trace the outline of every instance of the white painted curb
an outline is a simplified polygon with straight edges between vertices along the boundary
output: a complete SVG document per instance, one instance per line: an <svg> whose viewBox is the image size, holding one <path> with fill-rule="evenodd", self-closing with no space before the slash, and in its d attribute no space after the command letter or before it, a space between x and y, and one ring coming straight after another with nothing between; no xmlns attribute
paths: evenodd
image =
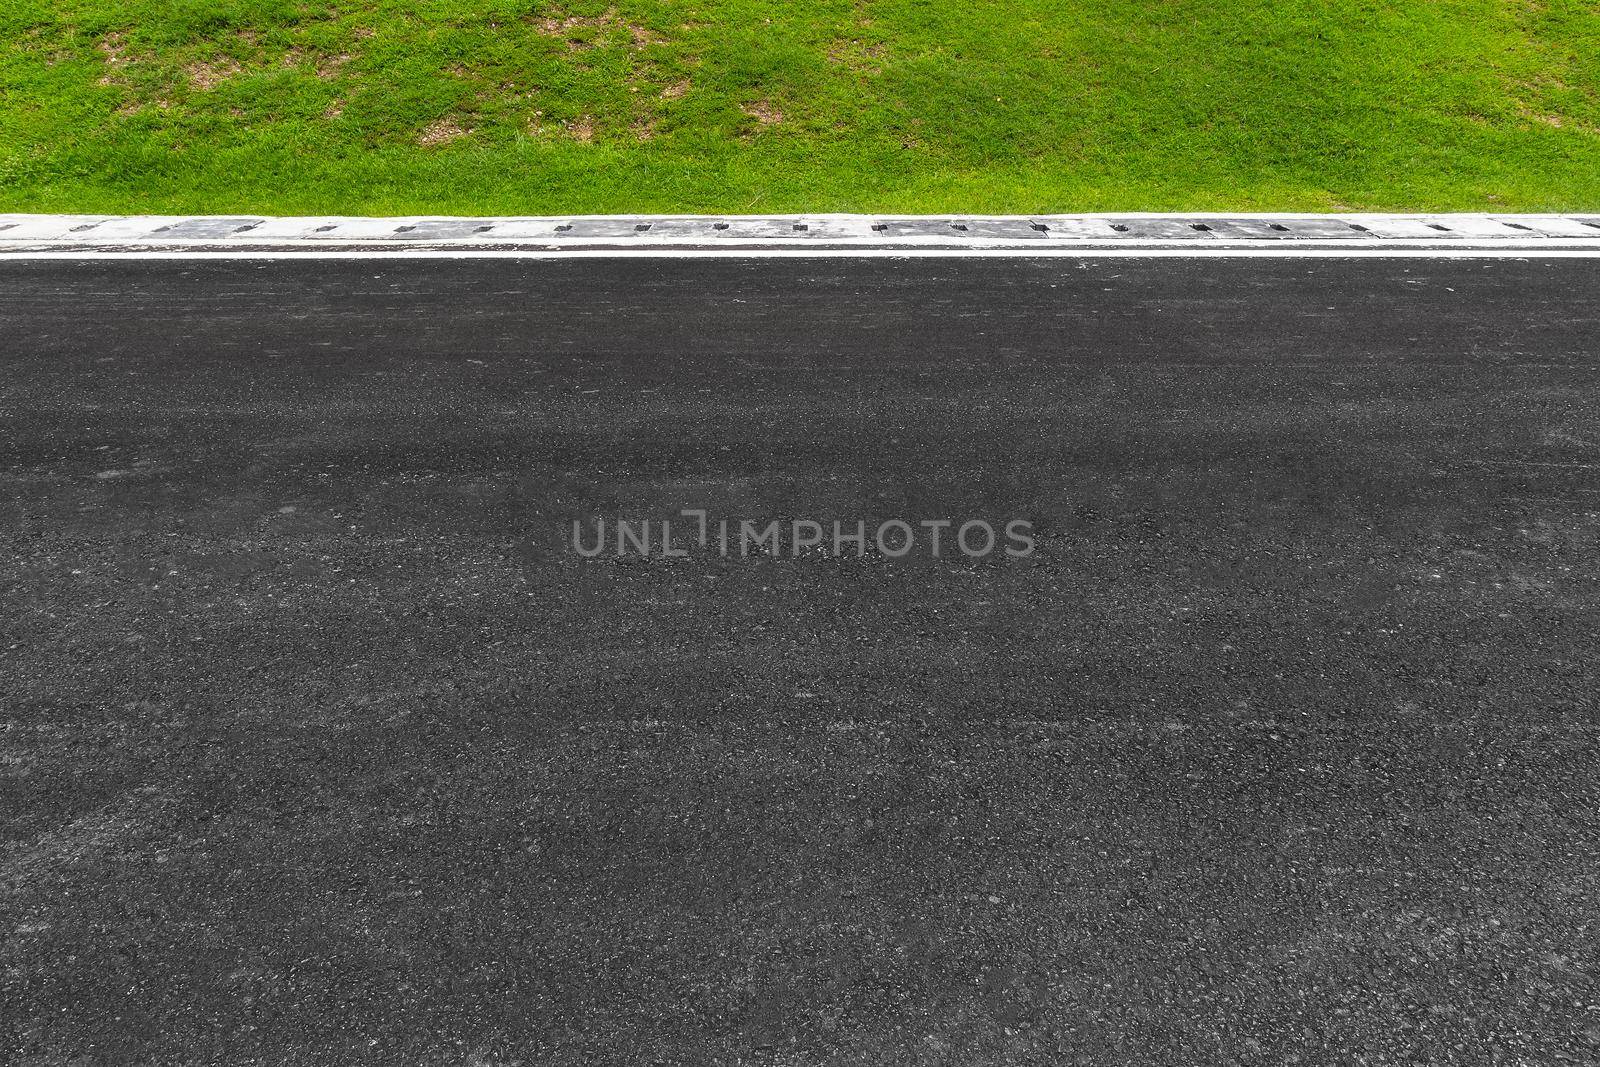
<svg viewBox="0 0 1600 1067"><path fill-rule="evenodd" d="M1600 251L1600 215L1468 214L1129 214L986 216L806 215L743 216L357 217L0 215L0 257L35 254L108 255L136 253L364 253L442 251L549 254L565 251L626 250L672 254L693 251L728 253L815 249L833 252L919 250L929 254L1011 250L1027 253L1096 249L1245 250L1510 249Z"/></svg>

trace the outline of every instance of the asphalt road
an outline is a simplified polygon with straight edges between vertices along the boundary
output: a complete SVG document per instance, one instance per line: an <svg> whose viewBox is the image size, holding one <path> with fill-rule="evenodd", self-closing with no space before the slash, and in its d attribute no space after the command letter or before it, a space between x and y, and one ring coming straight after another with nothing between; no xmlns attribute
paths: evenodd
<svg viewBox="0 0 1600 1067"><path fill-rule="evenodd" d="M1600 260L1009 260L122 262L0 264L1 535L0 1058L16 1064L1041 1064L1539 1064L1600 1060L1600 746L1596 746L1600 589ZM573 517L667 517L696 506L724 518L1026 517L1038 536L1033 556L581 558L564 542Z"/></svg>

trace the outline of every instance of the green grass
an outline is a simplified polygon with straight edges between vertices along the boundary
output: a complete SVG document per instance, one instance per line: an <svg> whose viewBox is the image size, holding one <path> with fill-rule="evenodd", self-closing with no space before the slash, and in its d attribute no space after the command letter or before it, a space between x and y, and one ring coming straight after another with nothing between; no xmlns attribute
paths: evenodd
<svg viewBox="0 0 1600 1067"><path fill-rule="evenodd" d="M1589 210L1600 208L1600 6L1592 0L708 0L338 0L0 0L0 211L418 213L1198 210L1202 209Z"/></svg>

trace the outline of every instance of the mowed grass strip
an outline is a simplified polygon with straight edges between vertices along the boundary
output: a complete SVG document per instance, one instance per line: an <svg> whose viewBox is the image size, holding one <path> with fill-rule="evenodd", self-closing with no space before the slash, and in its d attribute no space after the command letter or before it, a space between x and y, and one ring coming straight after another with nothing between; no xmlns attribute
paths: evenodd
<svg viewBox="0 0 1600 1067"><path fill-rule="evenodd" d="M781 212L794 211L1009 212L1112 210L1591 210L1600 208L1600 5L1590 0L824 0L782 3L750 0L343 0L0 0L0 211L349 213Z"/></svg>

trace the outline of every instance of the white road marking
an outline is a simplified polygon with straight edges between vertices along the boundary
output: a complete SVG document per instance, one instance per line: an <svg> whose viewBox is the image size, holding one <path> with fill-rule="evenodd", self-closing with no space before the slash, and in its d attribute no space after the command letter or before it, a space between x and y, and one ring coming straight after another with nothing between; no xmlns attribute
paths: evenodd
<svg viewBox="0 0 1600 1067"><path fill-rule="evenodd" d="M1024 216L807 214L760 216L677 215L497 217L408 216L388 217L149 216L0 214L0 257L7 258L270 258L294 256L333 258L657 258L911 258L1201 256L1318 258L1328 256L1499 256L1523 249L1542 257L1600 252L1600 215L1505 214L1241 213L1194 212Z"/></svg>
<svg viewBox="0 0 1600 1067"><path fill-rule="evenodd" d="M0 250L0 261L99 260L360 260L535 259L903 259L1190 258L1415 259L1535 259L1600 258L1600 243L1589 247L1516 246L1500 242L1445 247L1280 247L1211 246L1193 247L1136 247L944 248L885 247L832 249L755 247L735 249L673 248L483 249L473 248L317 249L295 250L204 249L122 250L75 249L15 251Z"/></svg>

